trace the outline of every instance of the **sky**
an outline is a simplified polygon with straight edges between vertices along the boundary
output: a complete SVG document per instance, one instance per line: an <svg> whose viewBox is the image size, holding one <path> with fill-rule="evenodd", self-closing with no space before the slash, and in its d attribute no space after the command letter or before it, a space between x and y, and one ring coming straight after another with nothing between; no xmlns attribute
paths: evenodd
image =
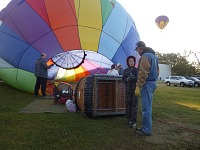
<svg viewBox="0 0 200 150"><path fill-rule="evenodd" d="M200 45L199 47L200 39L200 17L199 0L117 0L127 11L133 19L136 25L137 30L140 36L140 39L146 43L146 45L161 53L177 53L184 54L185 49L187 52L191 51L200 54ZM164 15L168 16L169 20L169 24L165 27L163 31L162 31L156 26L155 21L156 17L161 16L159 15ZM0 10L5 7L10 0L0 0Z"/></svg>

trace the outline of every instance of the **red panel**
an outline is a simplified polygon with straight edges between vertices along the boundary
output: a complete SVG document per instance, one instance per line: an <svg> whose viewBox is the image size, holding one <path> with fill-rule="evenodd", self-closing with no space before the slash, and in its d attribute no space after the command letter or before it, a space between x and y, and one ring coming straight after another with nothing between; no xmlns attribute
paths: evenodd
<svg viewBox="0 0 200 150"><path fill-rule="evenodd" d="M44 0L26 0L27 3L41 16L46 23L50 26L49 20L48 17L45 6Z"/></svg>
<svg viewBox="0 0 200 150"><path fill-rule="evenodd" d="M69 0L69 2L74 14L75 17L76 15L76 10L74 0Z"/></svg>
<svg viewBox="0 0 200 150"><path fill-rule="evenodd" d="M71 6L68 0L45 0L45 3L49 19L52 29L60 28L62 27L74 25L77 25L76 15L75 15Z"/></svg>
<svg viewBox="0 0 200 150"><path fill-rule="evenodd" d="M72 26L70 27L66 27L55 30L54 29L54 34L55 32L56 36L64 51L71 50L77 50L81 49L80 40L79 41L78 27L76 26Z"/></svg>

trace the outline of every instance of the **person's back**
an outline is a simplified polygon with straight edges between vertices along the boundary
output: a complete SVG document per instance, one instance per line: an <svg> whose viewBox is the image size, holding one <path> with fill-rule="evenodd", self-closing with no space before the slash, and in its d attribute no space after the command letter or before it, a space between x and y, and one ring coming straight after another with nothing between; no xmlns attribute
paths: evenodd
<svg viewBox="0 0 200 150"><path fill-rule="evenodd" d="M48 66L46 64L46 60L43 58L41 57L36 60L35 69L35 76L43 77L47 78L47 72Z"/></svg>
<svg viewBox="0 0 200 150"><path fill-rule="evenodd" d="M109 75L119 75L118 71L115 69L115 65L113 65L115 64L111 65L111 69L106 73Z"/></svg>
<svg viewBox="0 0 200 150"><path fill-rule="evenodd" d="M39 90L41 85L42 96L45 98L46 98L46 88L48 73L47 75L47 71L51 66L52 68L53 64L49 66L47 66L46 61L46 54L44 53L42 53L40 57L36 60L35 67L35 72L36 80L34 92L34 95L37 96L39 95Z"/></svg>
<svg viewBox="0 0 200 150"><path fill-rule="evenodd" d="M110 75L119 75L118 71L114 69L112 69L108 71L107 74Z"/></svg>
<svg viewBox="0 0 200 150"><path fill-rule="evenodd" d="M145 80L150 81L156 81L156 80L158 77L158 59L154 54L150 53L145 53L141 56L144 57L148 58L150 67L148 68L150 69L148 75L147 79Z"/></svg>

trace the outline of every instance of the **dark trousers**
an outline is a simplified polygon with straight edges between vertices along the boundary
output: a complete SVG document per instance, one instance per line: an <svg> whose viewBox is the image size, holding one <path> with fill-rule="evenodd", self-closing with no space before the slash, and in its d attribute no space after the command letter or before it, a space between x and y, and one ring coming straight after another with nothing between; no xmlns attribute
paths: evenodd
<svg viewBox="0 0 200 150"><path fill-rule="evenodd" d="M136 123L137 118L138 104L138 98L133 94L135 93L126 93L126 113L128 121L129 122Z"/></svg>
<svg viewBox="0 0 200 150"><path fill-rule="evenodd" d="M37 80L36 81L34 92L35 95L39 95L39 92L38 94L40 87L41 86L42 97L43 96L47 95L46 94L46 91L47 79L43 77L40 77L36 76Z"/></svg>

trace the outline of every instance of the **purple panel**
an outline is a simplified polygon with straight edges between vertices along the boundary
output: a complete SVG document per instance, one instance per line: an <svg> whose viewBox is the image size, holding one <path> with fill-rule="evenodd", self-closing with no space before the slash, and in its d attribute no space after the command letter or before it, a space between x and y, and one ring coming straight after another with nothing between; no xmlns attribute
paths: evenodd
<svg viewBox="0 0 200 150"><path fill-rule="evenodd" d="M9 15L13 21L14 23L25 38L27 42L31 44L50 31L52 30L49 27L37 13L25 2L20 5L16 5L19 3L13 3L15 2L11 3L7 9Z"/></svg>
<svg viewBox="0 0 200 150"><path fill-rule="evenodd" d="M17 5L22 1L20 0L11 0L13 1L9 1L11 2L7 5L6 10L9 14L10 12L16 10L14 9L19 9L20 5Z"/></svg>
<svg viewBox="0 0 200 150"><path fill-rule="evenodd" d="M7 15L5 8L4 10L3 8L0 12L0 20L2 20L3 21Z"/></svg>
<svg viewBox="0 0 200 150"><path fill-rule="evenodd" d="M53 32L51 32L49 33L44 36L39 40L32 44L32 46L36 49L41 53L46 53L48 58L50 58L56 54L63 52L63 50L57 40Z"/></svg>
<svg viewBox="0 0 200 150"><path fill-rule="evenodd" d="M1 30L4 32L6 31L4 30L9 30L2 27L10 28L8 29L12 31L13 32L9 32L9 35L13 36L17 38L21 38L19 39L25 41L22 35L16 27L13 22L8 15L7 16L3 21L3 24L6 26L1 27L4 29L0 29Z"/></svg>

